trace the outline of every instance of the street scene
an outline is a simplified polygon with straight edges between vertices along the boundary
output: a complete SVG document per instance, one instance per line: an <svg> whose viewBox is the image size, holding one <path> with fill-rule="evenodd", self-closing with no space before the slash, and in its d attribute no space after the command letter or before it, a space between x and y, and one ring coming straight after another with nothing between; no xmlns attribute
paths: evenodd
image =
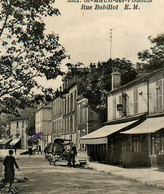
<svg viewBox="0 0 164 194"><path fill-rule="evenodd" d="M130 193L164 193L164 29L163 0L154 1L150 0L130 0L126 1L110 0L14 0L0 0L0 193L71 193L98 193Z"/></svg>
<svg viewBox="0 0 164 194"><path fill-rule="evenodd" d="M39 154L31 157L25 156L15 155L18 164L21 171L16 171L16 176L20 175L28 178L27 182L14 182L13 187L16 188L19 193L44 193L75 193L73 194L80 193L123 193L135 194L142 193L153 193L157 194L159 193L163 193L163 190L159 189L139 183L133 181L129 181L119 177L110 175L105 172L97 172L96 170L90 169L86 166L87 167L81 167L78 165L74 168L67 167L67 163L63 161L55 164L57 165L50 165L48 161L45 159L44 155Z"/></svg>

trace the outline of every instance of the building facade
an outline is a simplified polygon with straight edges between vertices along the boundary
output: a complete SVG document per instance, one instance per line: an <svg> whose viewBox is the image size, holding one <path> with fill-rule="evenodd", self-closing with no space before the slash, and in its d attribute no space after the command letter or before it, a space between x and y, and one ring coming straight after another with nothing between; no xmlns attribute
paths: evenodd
<svg viewBox="0 0 164 194"><path fill-rule="evenodd" d="M164 153L164 130L163 132L164 124L164 116L163 118L164 112L164 68L141 77L123 86L119 86L118 81L120 79L117 79L117 89L113 85L113 90L108 93L108 112L107 116L108 120L104 127L101 128L94 132L90 136L86 136L81 140L89 146L89 154L96 159L101 157L108 163L112 164L121 165L125 167L148 166L157 166L161 159ZM101 150L104 144L106 151L103 157L101 155ZM117 77L119 75L117 72Z"/></svg>
<svg viewBox="0 0 164 194"><path fill-rule="evenodd" d="M72 76L68 77L67 76L63 82L63 94L64 92L63 98L59 97L54 100L52 104L52 133L53 141L57 138L63 138L71 141L76 144L78 150L85 150L85 145L80 145L80 140L79 142L80 137L89 133L100 127L100 118L98 114L92 111L88 107L87 103L87 99L83 98L80 94L77 82L81 79L82 75L81 72L86 71L88 71L87 70L83 68L79 68L75 74Z"/></svg>
<svg viewBox="0 0 164 194"><path fill-rule="evenodd" d="M80 144L80 137L81 137L94 131L100 127L102 126L101 120L100 118L100 114L93 111L91 109L88 105L88 100L85 98L79 95L77 98L77 141L78 149L81 150L85 150L86 148L85 144Z"/></svg>
<svg viewBox="0 0 164 194"><path fill-rule="evenodd" d="M10 137L12 140L16 139L21 141L21 147L18 148L26 149L28 145L27 140L28 136L27 138L26 130L28 126L28 118L22 118L24 117L20 118L22 117L18 118L12 119L10 121ZM17 143L16 141L15 143Z"/></svg>
<svg viewBox="0 0 164 194"><path fill-rule="evenodd" d="M41 138L40 140L39 138L39 145L40 145L42 150L44 149L47 144L51 142L52 126L52 103L50 103L46 105L43 105L39 107L38 108L35 114L35 132L36 134L40 134Z"/></svg>

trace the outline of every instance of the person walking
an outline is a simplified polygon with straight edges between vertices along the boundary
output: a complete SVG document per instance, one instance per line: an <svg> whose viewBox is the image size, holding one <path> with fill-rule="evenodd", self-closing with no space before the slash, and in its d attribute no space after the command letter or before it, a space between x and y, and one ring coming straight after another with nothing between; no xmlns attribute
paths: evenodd
<svg viewBox="0 0 164 194"><path fill-rule="evenodd" d="M20 170L18 164L17 165L15 158L11 155L13 155L13 150L9 150L9 155L6 156L3 162L3 164L5 167L5 181L4 179L5 184L9 183L10 184L9 188L9 192L11 191L11 187L14 181L15 172L14 168L14 164L15 166L18 170L19 172Z"/></svg>

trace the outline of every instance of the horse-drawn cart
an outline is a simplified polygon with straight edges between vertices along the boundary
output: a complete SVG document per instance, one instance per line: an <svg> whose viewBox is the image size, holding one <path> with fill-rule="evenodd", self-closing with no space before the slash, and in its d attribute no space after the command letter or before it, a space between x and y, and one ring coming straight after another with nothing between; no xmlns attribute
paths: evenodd
<svg viewBox="0 0 164 194"><path fill-rule="evenodd" d="M61 161L66 161L68 166L72 166L72 164L75 168L75 162L76 148L72 142L71 140L60 139L56 139L55 141L54 139L54 143L51 143L50 150L49 148L48 155L46 155L46 159L47 157L48 159L50 163L50 164L54 164L55 166L56 162Z"/></svg>

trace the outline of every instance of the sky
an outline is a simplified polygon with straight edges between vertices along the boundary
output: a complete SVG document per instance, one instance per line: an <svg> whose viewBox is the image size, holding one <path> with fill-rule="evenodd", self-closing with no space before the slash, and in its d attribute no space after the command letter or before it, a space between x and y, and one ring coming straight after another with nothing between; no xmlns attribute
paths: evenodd
<svg viewBox="0 0 164 194"><path fill-rule="evenodd" d="M68 62L75 64L75 63L80 62L84 63L85 66L89 66L90 62L107 61L110 57L110 52L112 58L125 58L130 60L134 63L138 62L137 53L146 49L150 48L151 45L149 39L148 41L148 36L156 37L159 34L164 33L164 15L163 11L164 7L164 1L160 0L156 1L154 0L150 3L130 3L130 6L135 4L139 6L140 10L124 10L125 3L108 3L109 4L115 5L119 4L118 10L81 10L82 4L88 6L96 4L94 3L85 3L86 0L81 0L81 3L67 2L72 0L56 0L55 5L59 10L62 16L53 17L45 19L47 32L54 32L59 34L60 39L60 43L65 47L67 55L71 55L71 59L67 59L62 62L62 68L65 69L64 65ZM54 82L54 80L47 82L45 80L45 84L51 85L55 88L61 84L61 77ZM109 37L110 29L112 29L112 49L110 50L110 42ZM150 0L144 0L147 1L152 1ZM135 0L128 0L133 1Z"/></svg>

